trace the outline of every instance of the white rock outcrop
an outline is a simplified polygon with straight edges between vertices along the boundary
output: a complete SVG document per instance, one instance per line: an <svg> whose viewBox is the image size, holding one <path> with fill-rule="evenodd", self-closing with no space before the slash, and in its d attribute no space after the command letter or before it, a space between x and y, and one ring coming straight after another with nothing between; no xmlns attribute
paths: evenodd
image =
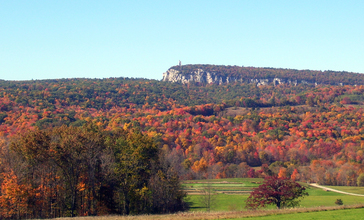
<svg viewBox="0 0 364 220"><path fill-rule="evenodd" d="M229 83L233 81L237 81L237 79L230 77L222 78L224 77L219 76L215 73L207 72L201 69L198 69L186 75L182 75L178 70L173 69L169 69L169 70L164 73L163 72L163 77L162 81L166 81L184 83L194 82L205 83L209 84L212 83L221 84L225 83Z"/></svg>
<svg viewBox="0 0 364 220"><path fill-rule="evenodd" d="M319 85L315 82L309 82L305 80L299 81L295 79L283 79L275 77L276 78L254 79L254 78L249 81L240 78L228 76L225 77L213 72L207 72L202 69L198 69L194 71L187 74L182 74L181 71L171 68L169 70L163 73L163 77L162 81L167 81L177 83L181 83L185 84L187 83L194 82L208 84L214 83L215 84L219 84L238 82L243 83L244 81L256 84L256 86L262 86L272 84L276 86L283 84L287 84L296 86L299 84L310 84ZM183 68L182 66L177 68Z"/></svg>

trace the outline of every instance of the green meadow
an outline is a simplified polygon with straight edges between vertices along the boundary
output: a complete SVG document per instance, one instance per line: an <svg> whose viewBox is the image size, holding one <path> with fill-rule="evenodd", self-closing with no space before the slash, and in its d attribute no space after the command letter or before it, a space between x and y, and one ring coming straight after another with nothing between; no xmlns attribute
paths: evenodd
<svg viewBox="0 0 364 220"><path fill-rule="evenodd" d="M303 213L281 214L264 216L256 217L252 217L236 218L230 220L239 220L243 219L256 220L291 220L295 219L304 220L334 220L357 220L364 219L364 208L360 208L356 209L349 209L337 210L310 212Z"/></svg>
<svg viewBox="0 0 364 220"><path fill-rule="evenodd" d="M207 209L201 204L201 195L198 193L205 187L211 187L215 193L215 198L212 204L211 211L236 211L245 210L245 202L253 188L258 186L264 181L261 179L239 178L235 179L204 180L192 181L183 181L183 188L187 191L188 195L187 199L191 207L191 211L203 211ZM335 206L335 202L337 199L341 199L345 205L364 204L364 197L355 196L342 194L330 191L325 191L322 189L312 187L305 183L300 183L306 187L309 196L303 198L300 203L300 207L304 208L330 206ZM360 194L364 194L364 187L353 187L327 186L342 191ZM275 206L269 206L265 209L275 209Z"/></svg>

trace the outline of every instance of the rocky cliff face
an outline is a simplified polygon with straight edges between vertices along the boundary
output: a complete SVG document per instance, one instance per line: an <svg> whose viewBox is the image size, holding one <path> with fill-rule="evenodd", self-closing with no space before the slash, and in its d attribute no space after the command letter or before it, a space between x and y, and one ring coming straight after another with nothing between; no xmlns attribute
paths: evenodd
<svg viewBox="0 0 364 220"><path fill-rule="evenodd" d="M169 69L167 72L163 73L163 77L162 81L178 82L181 83L197 82L211 84L209 83L220 84L234 82L238 81L240 80L234 78L228 77L224 77L217 75L219 74L207 72L201 69L197 69L197 70L192 72L187 75L183 75L177 70L173 69Z"/></svg>
<svg viewBox="0 0 364 220"><path fill-rule="evenodd" d="M271 84L275 85L286 84L294 85L295 86L300 83L303 84L310 84L319 85L315 82L310 82L303 80L299 81L299 80L290 79L286 80L286 79L275 78L255 79L253 78L249 80L244 80L241 78L231 77L227 76L225 77L215 73L211 72L204 71L203 69L198 69L194 71L187 74L183 74L178 70L172 68L163 73L163 77L162 81L176 82L186 84L186 83L195 82L207 84L219 84L238 82L254 83L258 86Z"/></svg>

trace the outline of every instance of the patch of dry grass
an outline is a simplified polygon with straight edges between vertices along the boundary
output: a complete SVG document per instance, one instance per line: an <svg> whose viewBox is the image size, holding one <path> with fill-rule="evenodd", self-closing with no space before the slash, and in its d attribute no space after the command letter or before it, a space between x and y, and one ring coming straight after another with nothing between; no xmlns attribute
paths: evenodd
<svg viewBox="0 0 364 220"><path fill-rule="evenodd" d="M363 204L359 205L341 206L324 207L302 208L283 209L277 210L256 210L221 212L183 212L174 214L158 215L149 215L127 216L106 216L88 217L66 218L57 218L63 220L154 220L158 219L163 220L198 220L202 219L206 220L213 219L229 219L247 217L265 216L274 215L294 213L315 212L334 210L364 208Z"/></svg>

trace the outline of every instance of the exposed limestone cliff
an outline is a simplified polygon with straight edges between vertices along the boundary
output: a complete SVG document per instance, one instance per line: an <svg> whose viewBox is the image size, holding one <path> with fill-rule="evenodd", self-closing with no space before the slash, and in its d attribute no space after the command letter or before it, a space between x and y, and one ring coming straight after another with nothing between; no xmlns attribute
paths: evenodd
<svg viewBox="0 0 364 220"><path fill-rule="evenodd" d="M295 79L283 79L275 77L273 78L266 78L260 79L252 78L249 80L237 77L225 76L221 76L223 75L213 72L207 72L202 69L198 69L187 73L183 73L178 69L183 67L178 67L175 69L171 68L167 71L163 73L163 77L162 81L166 81L185 84L194 82L195 83L212 84L210 83L217 84L231 83L238 82L243 83L243 82L256 84L258 86L264 85L273 84L274 86L282 84L289 84L295 86L300 83L305 84L311 84L318 85L318 82L310 82L303 80L300 81Z"/></svg>
<svg viewBox="0 0 364 220"><path fill-rule="evenodd" d="M202 69L198 69L186 75L181 74L179 70L171 69L170 69L164 73L163 74L163 81L177 82L182 83L197 82L210 84L211 83L220 84L224 83L228 83L237 81L236 79L228 77L224 78L215 73L206 72Z"/></svg>

